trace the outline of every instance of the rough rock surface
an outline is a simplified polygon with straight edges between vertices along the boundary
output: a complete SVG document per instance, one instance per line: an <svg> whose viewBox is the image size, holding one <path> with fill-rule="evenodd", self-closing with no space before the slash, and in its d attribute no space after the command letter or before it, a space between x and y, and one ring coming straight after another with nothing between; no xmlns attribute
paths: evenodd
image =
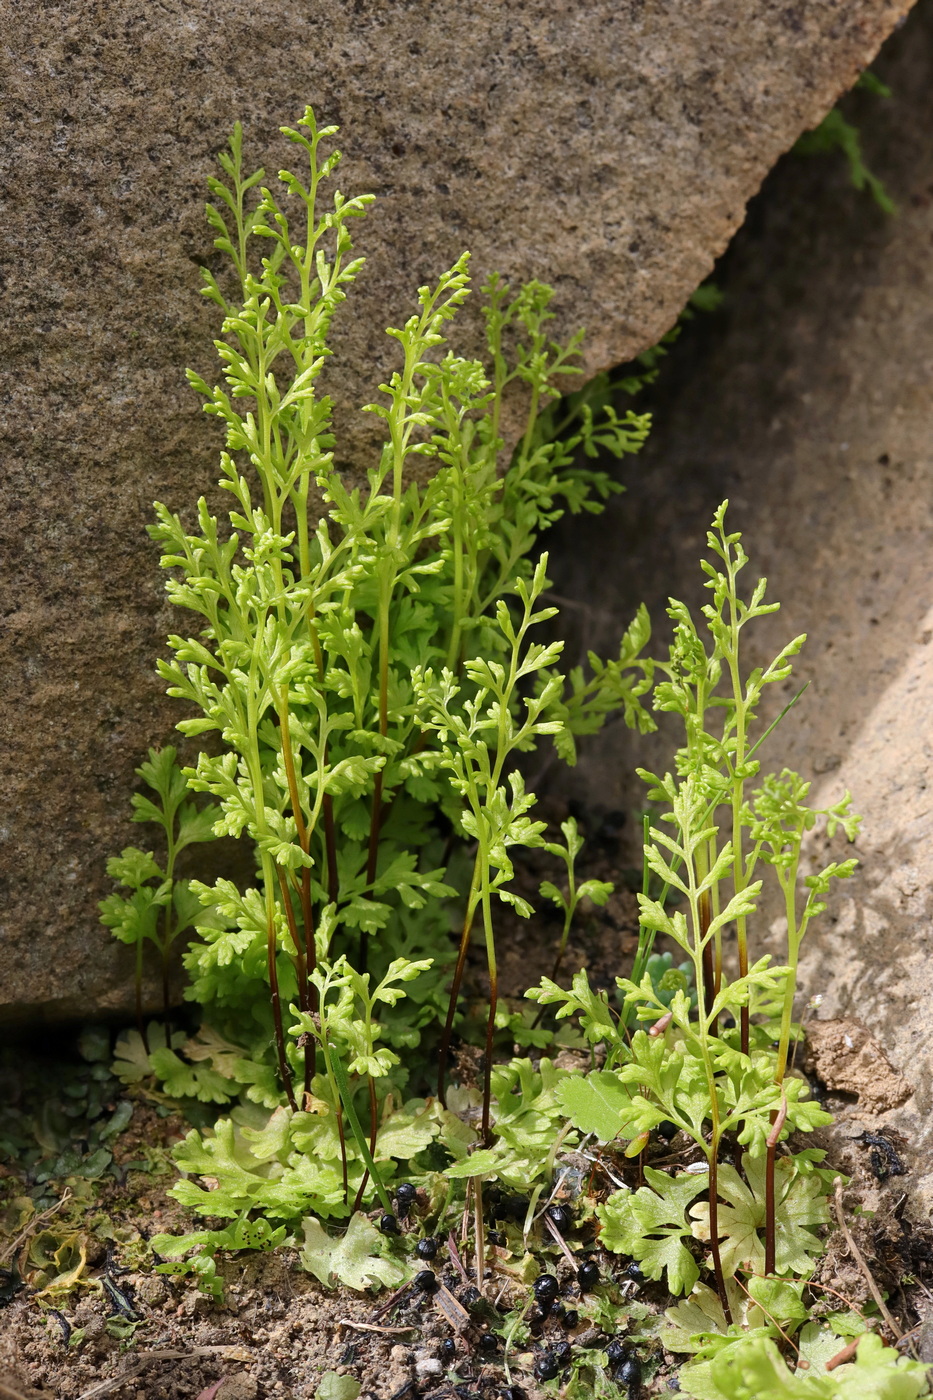
<svg viewBox="0 0 933 1400"><path fill-rule="evenodd" d="M900 1106L912 1095L913 1088L909 1081L892 1068L881 1045L860 1022L850 1019L810 1021L807 1030L807 1046L815 1075L829 1092L855 1095L859 1101L859 1109L862 1114L879 1114Z"/></svg>
<svg viewBox="0 0 933 1400"><path fill-rule="evenodd" d="M183 381L186 364L211 372L212 308L197 298L197 267L211 248L202 216L204 181L236 118L243 120L250 158L276 169L289 151L274 134L312 99L321 117L342 124L345 191L373 190L380 200L357 238L371 260L337 335L340 364L330 386L346 407L369 400L392 350L381 329L407 314L414 289L471 247L477 271L546 279L558 287L558 331L589 325L588 369L613 363L657 340L743 219L744 205L781 152L829 109L908 8L910 0L732 0L630 0L582 7L567 0L469 4L461 0L324 0L231 7L212 0L51 4L38 20L27 5L0 4L8 55L2 176L5 187L6 436L2 481L5 569L3 875L0 1007L62 1016L116 1007L125 1000L126 968L95 923L105 855L128 841L127 800L134 764L173 722L151 668L167 626L154 552L143 533L154 497L182 507L212 485L219 440ZM365 453L361 424L351 419L346 453Z"/></svg>
<svg viewBox="0 0 933 1400"><path fill-rule="evenodd" d="M812 778L819 806L849 789L865 821L856 848L861 870L841 887L803 950L802 1001L822 996L817 1017L861 1021L915 1092L882 1120L903 1134L919 1195L933 1205L933 533L933 147L933 5L923 0L874 67L895 91L888 101L857 93L845 108L862 129L867 158L899 204L897 216L889 219L849 186L842 159L789 157L771 176L716 277L727 296L719 312L689 326L652 398L658 422L652 440L610 516L563 533L561 591L585 600L593 576L606 580L587 640L608 647L612 628L645 596L665 637L664 603L668 594L703 602L698 562L715 505L728 496L733 527L744 530L755 574L764 573L783 610L760 626L755 660L763 660L799 631L810 635L796 671L811 687L767 745L768 768L791 767ZM650 766L670 760L663 742L644 746L613 730L576 772L579 791L611 808L640 801L625 780L636 760ZM859 1105L852 1106L844 1131L858 1131Z"/></svg>

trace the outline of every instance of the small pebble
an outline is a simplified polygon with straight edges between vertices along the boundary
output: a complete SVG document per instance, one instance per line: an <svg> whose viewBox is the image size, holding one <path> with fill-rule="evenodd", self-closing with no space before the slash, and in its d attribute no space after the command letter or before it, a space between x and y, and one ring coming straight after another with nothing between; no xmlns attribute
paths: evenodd
<svg viewBox="0 0 933 1400"><path fill-rule="evenodd" d="M559 1285L555 1276L546 1273L539 1276L533 1283L532 1288L536 1301L543 1307L547 1307L557 1299L559 1292Z"/></svg>
<svg viewBox="0 0 933 1400"><path fill-rule="evenodd" d="M547 1208L547 1215L559 1231L563 1234L567 1232L572 1226L572 1216L570 1211L563 1205L552 1205Z"/></svg>
<svg viewBox="0 0 933 1400"><path fill-rule="evenodd" d="M559 1365L555 1357L549 1352L545 1352L537 1358L534 1364L534 1374L538 1379L543 1381L555 1379L559 1372Z"/></svg>
<svg viewBox="0 0 933 1400"><path fill-rule="evenodd" d="M629 1355L622 1362L615 1374L615 1378L619 1383L628 1387L631 1396L640 1389L642 1377L642 1367L637 1357Z"/></svg>
<svg viewBox="0 0 933 1400"><path fill-rule="evenodd" d="M569 1365L572 1359L572 1348L569 1342L565 1341L561 1341L554 1346L551 1353L560 1368L562 1369Z"/></svg>

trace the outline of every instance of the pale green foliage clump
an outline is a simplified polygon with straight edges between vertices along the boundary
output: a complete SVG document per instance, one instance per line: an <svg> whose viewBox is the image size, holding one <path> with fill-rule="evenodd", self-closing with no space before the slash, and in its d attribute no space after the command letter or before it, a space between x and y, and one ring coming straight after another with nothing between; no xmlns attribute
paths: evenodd
<svg viewBox="0 0 933 1400"><path fill-rule="evenodd" d="M674 639L664 677L655 688L654 707L678 715L686 734L674 774L643 774L662 813L648 831L637 977L617 979L627 1013L617 1025L606 998L592 993L582 972L567 993L547 978L530 996L578 1018L587 1040L605 1045L604 1069L558 1085L557 1094L575 1126L608 1142L627 1138L629 1154L639 1151L662 1122L690 1138L699 1157L691 1171L673 1177L647 1167L643 1188L616 1192L599 1208L605 1245L639 1259L648 1278L665 1279L673 1294L689 1294L698 1286L704 1264L712 1268L727 1325L732 1321L731 1282L740 1277L807 1278L821 1249L819 1230L829 1220L826 1195L830 1175L819 1168L819 1151L777 1156L778 1141L830 1122L830 1116L809 1100L805 1081L787 1073L797 966L802 940L832 881L851 874L855 861L833 862L814 875L801 875L804 836L821 820L829 837L840 827L851 841L859 828L846 797L823 812L807 806L809 785L790 772L759 779L758 747L771 729L752 737L765 687L785 681L803 638L792 640L769 666L743 673L740 635L750 622L773 611L761 579L746 601L737 583L747 560L739 535L725 531L725 505L718 512L707 541L716 563L703 562L711 595L699 626L683 603L671 600ZM761 868L772 868L784 903L788 965L774 967L769 956L750 959L748 933L762 890ZM663 934L684 958L675 987L660 986L669 971L652 962L656 934ZM719 1162L720 1145L730 1141L741 1171ZM730 968L725 941L734 929L736 966ZM647 1028L621 1033L633 1014ZM650 876L664 886L660 899L648 892ZM709 1248L708 1259L696 1253L697 1240Z"/></svg>
<svg viewBox="0 0 933 1400"><path fill-rule="evenodd" d="M167 1013L170 999L169 966L172 950L177 938L205 919L201 902L188 880L175 877L176 858L188 846L213 840L214 811L198 809L188 797L188 786L176 763L176 748L167 746L161 750L150 749L148 760L135 771L155 795L156 801L138 792L132 796L133 821L153 824L161 828L166 852L163 866L152 852L129 846L107 862L107 875L132 893L126 896L114 891L100 903L101 920L120 941L135 948L135 985L138 1021L141 1036L145 1039L142 1023L142 990L144 949L148 943L157 951L162 978L164 1007Z"/></svg>
<svg viewBox="0 0 933 1400"><path fill-rule="evenodd" d="M213 1136L194 1131L177 1155L188 1177L176 1190L191 1208L229 1219L351 1216L369 1186L383 1204L400 1162L416 1180L433 1170L425 1152L460 1155L476 1136L438 1104L429 1112L405 1094L413 1052L426 1028L438 1025L449 975L451 906L463 907L461 957L448 1012L449 1029L474 912L482 917L491 981L489 1043L497 1027L494 910L501 902L531 913L510 887L513 850L545 841L515 760L548 740L572 763L577 736L595 733L615 710L643 731L654 725L642 702L653 681L644 608L621 639L618 655L562 675L559 642L537 639L554 614L538 537L566 511L598 511L620 485L589 459L637 452L650 429L647 415L615 410L607 377L561 401L567 377L576 374L582 331L562 346L549 337L551 289L534 282L515 290L495 275L484 285L485 361L458 357L445 338L469 291L468 254L418 295L415 311L402 327L389 329L398 363L366 410L382 423L383 448L353 476L340 462L330 397L322 389L330 327L363 263L352 255L350 229L371 198L322 197L339 159L310 109L286 135L307 162L303 174L280 171L281 197L243 168L240 127L223 156L207 214L232 275L205 271L205 294L221 310L221 384L188 376L226 432L219 487L232 498L228 524L198 501L194 522L160 504L151 534L162 546L169 598L197 620L193 634L174 634L159 674L188 711L177 727L191 740L210 735L210 745L180 771L170 750L150 760L165 807L170 869L156 872L153 857L125 858L114 873L132 884L131 901L108 900L104 917L141 953L148 926L136 906L165 903L173 856L189 829L248 842L255 877L186 880L170 942L188 925L197 932L183 959L205 1022L193 1037L141 1028L118 1047L119 1072L130 1083L155 1073L167 1095L226 1105ZM569 888L564 934L582 895L603 899L607 887L573 882L579 839L565 831ZM525 408L524 430L509 462L500 423L505 392ZM492 1054L488 1055L483 1130L489 1135ZM184 794L203 793L211 804L196 812ZM526 1170L538 1172L537 1137Z"/></svg>
<svg viewBox="0 0 933 1400"><path fill-rule="evenodd" d="M346 1233L338 1240L328 1236L315 1218L306 1219L303 1226L304 1241L300 1256L303 1266L328 1287L340 1282L359 1291L381 1286L395 1287L409 1279L414 1271L412 1267L386 1255L386 1237L380 1234L365 1216L356 1213L350 1220Z"/></svg>
<svg viewBox="0 0 933 1400"><path fill-rule="evenodd" d="M417 677L446 666L451 720L471 724L493 774L501 774L508 754L499 752L519 694L498 695L486 658L511 652L511 670L529 676L555 661L559 646L544 648L513 635L504 597L533 583L528 555L540 532L565 509L594 509L617 486L606 474L576 465L575 447L637 451L649 427L646 418L583 405L562 441L540 439L539 409L554 393L555 377L573 373L579 337L562 349L546 339L548 289L533 283L514 295L495 277L486 286L490 369L444 350L444 329L468 293L465 256L432 288L421 288L418 310L395 337L403 364L381 388L386 400L368 406L386 425L386 444L362 491L335 469L330 400L319 392L330 321L362 263L350 259L349 221L363 213L369 200L335 197L332 211L319 212L319 187L335 168L337 156L320 161L318 146L332 131L319 131L309 110L299 129L286 133L308 156L310 179L281 174L301 221L263 187L257 208L248 212L248 195L262 177L242 175L239 132L222 160L228 180L213 182L218 248L233 259L242 299L230 302L211 273L205 291L224 311L225 388L191 377L227 430L221 485L236 498L228 536L200 502L196 535L161 505L154 534L166 547L170 598L203 618L201 638L172 637L175 659L159 665L171 691L201 712L178 725L186 734L221 733L223 753L200 756L187 781L219 800L215 831L254 841L261 882L243 893L229 882L194 886L213 915L187 958L195 998L223 1031L259 1020L268 1033L268 942L274 940L283 1003L302 995L297 982L317 958L315 936L348 950L350 933L376 958L443 948L440 900L452 891L431 861L438 805L467 833L475 813L443 776L450 751L429 741L427 692ZM628 705L633 723L650 723L637 703L649 680L630 671L647 636L642 623L594 679L565 693L560 675L547 676L537 710L562 708L559 716L525 728L508 746L526 749L541 731L561 738L593 728L611 703ZM498 474L502 391L516 379L529 390L528 426L510 471ZM436 1012L424 989L406 1019L413 1030ZM260 273L252 272L250 250L257 239L269 245ZM315 523L314 489L320 491L326 514ZM409 469L420 458L428 470L412 481ZM498 778L487 797L501 803Z"/></svg>
<svg viewBox="0 0 933 1400"><path fill-rule="evenodd" d="M851 184L858 192L866 191L881 211L890 216L897 213L897 208L884 183L866 164L863 152L860 129L848 121L838 107L834 107L815 128L800 136L792 149L796 155L824 155L839 151L846 161ZM877 78L869 69L862 73L856 86L883 98L891 98L891 89Z"/></svg>
<svg viewBox="0 0 933 1400"><path fill-rule="evenodd" d="M807 1367L793 1371L780 1353L774 1339L768 1336L719 1337L711 1348L713 1359L682 1369L682 1392L699 1400L891 1400L915 1400L929 1394L926 1365L902 1356L873 1333L863 1333L854 1360L827 1373L824 1360L840 1349L840 1340L827 1330L822 1349L824 1365L810 1363L806 1353L815 1351L813 1344L801 1347L801 1359ZM809 1324L803 1331L817 1332L814 1324Z"/></svg>

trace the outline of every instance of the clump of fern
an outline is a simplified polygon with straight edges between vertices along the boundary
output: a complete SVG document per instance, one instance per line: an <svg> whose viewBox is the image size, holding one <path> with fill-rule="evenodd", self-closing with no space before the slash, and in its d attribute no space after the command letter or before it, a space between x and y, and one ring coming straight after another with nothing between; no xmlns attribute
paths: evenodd
<svg viewBox="0 0 933 1400"><path fill-rule="evenodd" d="M223 156L207 213L234 277L205 273L205 293L221 311L221 384L188 376L226 431L219 486L234 498L226 525L199 500L194 531L162 504L151 532L162 547L170 600L197 618L197 630L169 637L173 657L158 664L170 694L187 704L180 732L213 740L178 780L191 793L207 794L212 833L248 842L255 880L190 880L195 935L183 958L204 1023L198 1035L148 1049L128 1039L121 1052L126 1074L138 1077L161 1065L166 1090L183 1084L203 1099L326 1117L335 1133L331 1184L302 1198L312 1209L348 1211L392 1175L381 1149L403 1104L414 1050L423 1034L441 1035L440 1094L473 919L481 922L491 978L482 1133L491 1142L492 1050L497 1000L495 908L503 903L532 912L510 889L513 850L545 840L518 769L518 758L546 738L572 763L576 736L595 732L616 708L643 730L654 723L640 702L652 683L644 609L623 636L617 656L565 676L559 669L561 643L535 639L556 609L547 603L547 555L537 557L540 534L566 511L597 510L620 485L590 460L606 449L618 458L639 450L649 430L648 416L614 410L605 384L567 400L560 420L550 411L576 365L582 332L561 346L548 335L550 289L534 282L514 290L495 275L483 285L486 360L463 359L448 345L447 334L469 291L466 253L431 287L421 287L410 320L387 333L397 342L398 366L366 409L384 423L383 450L351 480L336 469L331 400L320 389L331 325L363 263L352 255L350 223L366 214L370 197L321 199L339 158L321 151L336 129L319 129L310 108L287 136L307 160L303 175L280 171L281 198L243 167L239 126ZM509 459L500 424L505 392L525 394L526 427ZM458 909L461 937L451 982L450 910ZM118 925L120 896L110 897L106 917Z"/></svg>

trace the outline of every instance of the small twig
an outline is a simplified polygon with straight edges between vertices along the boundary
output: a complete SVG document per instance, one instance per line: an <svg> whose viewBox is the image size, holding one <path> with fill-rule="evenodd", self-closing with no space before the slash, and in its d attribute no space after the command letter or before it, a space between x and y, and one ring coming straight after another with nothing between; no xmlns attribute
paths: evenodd
<svg viewBox="0 0 933 1400"><path fill-rule="evenodd" d="M454 1295L453 1295L442 1282L434 1296L435 1306L445 1317L452 1327L459 1332L463 1332L467 1330L470 1324L470 1316L468 1312Z"/></svg>
<svg viewBox="0 0 933 1400"><path fill-rule="evenodd" d="M342 1328L347 1328L360 1331L388 1335L402 1335L417 1330L415 1326L383 1327L370 1323L358 1322L350 1319L342 1318L337 1320L337 1327Z"/></svg>
<svg viewBox="0 0 933 1400"><path fill-rule="evenodd" d="M474 1208L475 1260L476 1283L481 1295L485 1296L484 1291L486 1269L485 1268L485 1226L483 1214L482 1178L476 1176L473 1180L474 1196Z"/></svg>
<svg viewBox="0 0 933 1400"><path fill-rule="evenodd" d="M602 1170L606 1175L618 1188L628 1190L630 1189L625 1181L614 1173L606 1164L602 1157L581 1151L579 1154Z"/></svg>
<svg viewBox="0 0 933 1400"><path fill-rule="evenodd" d="M841 1178L836 1178L834 1195L837 1220L845 1238L851 1254L863 1275L882 1316L896 1339L900 1340L904 1334L890 1313L883 1297L846 1223L842 1199L843 1183Z"/></svg>
<svg viewBox="0 0 933 1400"><path fill-rule="evenodd" d="M385 1316L393 1310L401 1300L407 1294L411 1291L412 1287L411 1283L405 1283L390 1296L371 1316L372 1322Z"/></svg>
<svg viewBox="0 0 933 1400"><path fill-rule="evenodd" d="M733 1280L753 1305L759 1308L780 1334L786 1344L799 1356L800 1350L787 1332L782 1328L773 1314L752 1296L749 1290L738 1277L734 1275Z"/></svg>
<svg viewBox="0 0 933 1400"><path fill-rule="evenodd" d="M72 1197L73 1193L71 1189L67 1187L60 1200L48 1209L32 1218L0 1258L0 1266L4 1265L7 1260L15 1259L18 1250L25 1241L37 1228L40 1224L54 1216Z"/></svg>
<svg viewBox="0 0 933 1400"><path fill-rule="evenodd" d="M547 1227L557 1243L571 1267L576 1272L579 1266L577 1261L568 1247L556 1225L549 1215L545 1215L544 1219Z"/></svg>
<svg viewBox="0 0 933 1400"><path fill-rule="evenodd" d="M844 1347L825 1363L825 1370L829 1372L846 1363L854 1359L859 1344L862 1338L865 1334L860 1334Z"/></svg>
<svg viewBox="0 0 933 1400"><path fill-rule="evenodd" d="M464 1283L469 1286L470 1281L460 1256L453 1231L451 1231L448 1237L448 1248L451 1260L459 1273Z"/></svg>

